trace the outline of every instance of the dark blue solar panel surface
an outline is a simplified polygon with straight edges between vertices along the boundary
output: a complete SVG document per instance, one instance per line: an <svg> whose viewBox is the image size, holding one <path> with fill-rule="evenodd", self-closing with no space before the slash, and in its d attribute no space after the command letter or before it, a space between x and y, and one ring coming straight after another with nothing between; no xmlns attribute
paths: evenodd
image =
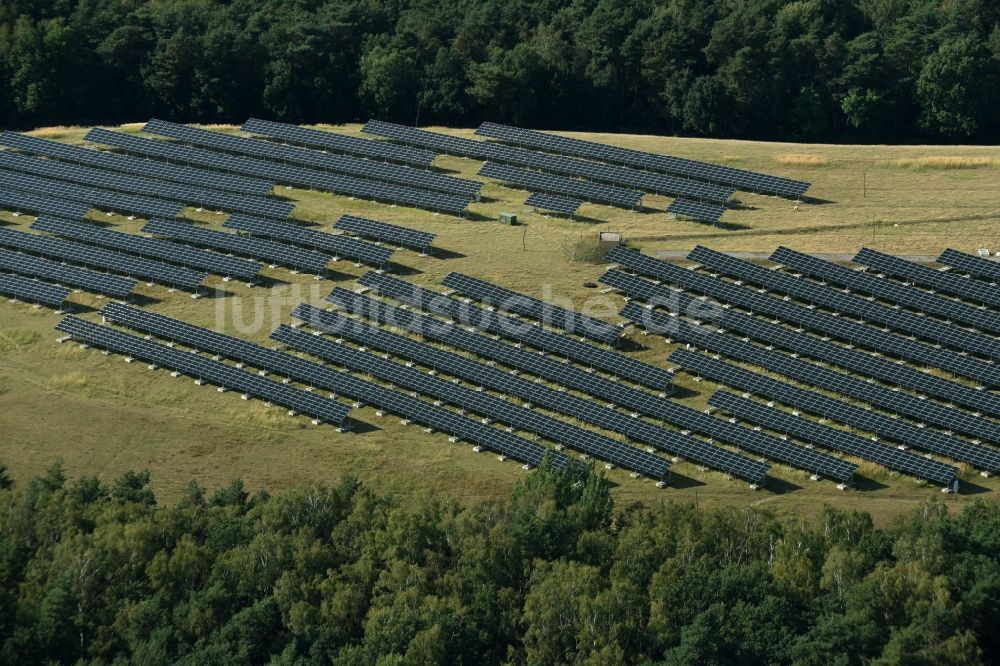
<svg viewBox="0 0 1000 666"><path fill-rule="evenodd" d="M635 190L554 175L543 172L529 170L493 162L487 162L478 170L478 175L508 183L525 189L562 195L581 199L585 201L608 204L626 208L636 208L641 204L642 192Z"/></svg>
<svg viewBox="0 0 1000 666"><path fill-rule="evenodd" d="M136 284L135 280L112 275L103 274L65 264L40 257L0 249L0 270L7 271L27 277L40 278L61 285L82 289L99 294L119 298L127 298L132 292Z"/></svg>
<svg viewBox="0 0 1000 666"><path fill-rule="evenodd" d="M938 259L938 263L949 266L961 272L966 273L974 277L984 279L992 283L1000 282L1000 262L976 256L966 254L950 248L944 251Z"/></svg>
<svg viewBox="0 0 1000 666"><path fill-rule="evenodd" d="M652 424L644 420L607 407L593 400L555 389L449 351L444 351L404 336L370 326L304 304L297 307L292 316L306 322L313 327L376 349L380 349L476 384L525 399L530 404L537 405L627 436L673 454L686 456L690 459L727 472L755 483L763 483L769 466L721 448L711 446L691 437ZM362 315L393 325L398 324L391 309L368 308Z"/></svg>
<svg viewBox="0 0 1000 666"><path fill-rule="evenodd" d="M51 196L85 203L100 209L112 212L142 216L161 216L170 218L177 217L184 207L182 204L134 195L121 193L99 188L77 185L58 180L23 174L7 170L0 170L0 187L18 190L41 196Z"/></svg>
<svg viewBox="0 0 1000 666"><path fill-rule="evenodd" d="M952 294L973 302L990 306L995 308L1000 307L1000 288L938 270L896 257L864 248L855 257L853 261L876 271L942 292Z"/></svg>
<svg viewBox="0 0 1000 666"><path fill-rule="evenodd" d="M214 171L183 166L75 146L17 133L4 131L0 135L0 144L25 152L110 170L214 189L252 195L266 195L273 189L274 183L264 180L226 174Z"/></svg>
<svg viewBox="0 0 1000 666"><path fill-rule="evenodd" d="M70 289L16 275L0 273L0 294L19 299L24 301L48 306L56 309L61 308L64 303L71 293Z"/></svg>
<svg viewBox="0 0 1000 666"><path fill-rule="evenodd" d="M442 284L478 301L531 318L544 324L552 326L611 345L621 337L621 327L563 308L461 273L452 272L442 280Z"/></svg>
<svg viewBox="0 0 1000 666"><path fill-rule="evenodd" d="M394 244L423 252L427 251L436 237L434 234L366 218L349 215L342 215L333 227L361 237Z"/></svg>
<svg viewBox="0 0 1000 666"><path fill-rule="evenodd" d="M469 196L461 196L351 177L277 162L189 147L164 141L143 138L93 127L85 139L117 147L127 152L235 173L270 179L284 185L315 189L347 196L460 214L464 212L471 200Z"/></svg>
<svg viewBox="0 0 1000 666"><path fill-rule="evenodd" d="M394 251L390 249L354 239L322 232L308 228L296 222L281 222L256 218L238 214L230 217L223 226L248 233L252 235L284 241L337 257L343 257L378 267L382 267L388 264Z"/></svg>
<svg viewBox="0 0 1000 666"><path fill-rule="evenodd" d="M725 207L717 204L712 204L680 198L676 198L667 208L667 212L680 216L714 224L718 222L725 211Z"/></svg>
<svg viewBox="0 0 1000 666"><path fill-rule="evenodd" d="M331 399L269 379L235 367L163 344L142 338L72 316L67 316L57 325L57 329L83 342L115 352L129 355L244 394L272 402L329 423L340 424L345 418L351 409Z"/></svg>
<svg viewBox="0 0 1000 666"><path fill-rule="evenodd" d="M150 221L142 228L143 232L201 246L207 247L261 260L299 270L307 270L321 275L333 258L329 255L269 240L235 235L182 222L155 219Z"/></svg>
<svg viewBox="0 0 1000 666"><path fill-rule="evenodd" d="M525 205L535 208L554 212L565 215L574 215L582 204L582 200L574 198L540 192L535 192L530 195L525 202Z"/></svg>
<svg viewBox="0 0 1000 666"><path fill-rule="evenodd" d="M43 215L32 224L30 228L66 238L126 252L132 254L158 259L222 276L254 281L263 267L260 263L208 251L159 239L144 237L107 229L88 222L76 222Z"/></svg>
<svg viewBox="0 0 1000 666"><path fill-rule="evenodd" d="M315 147L372 158L384 159L424 167L429 166L436 156L435 152L399 146L388 142L376 141L282 123L251 118L240 128L246 132L305 146Z"/></svg>
<svg viewBox="0 0 1000 666"><path fill-rule="evenodd" d="M86 216L92 207L88 204L46 196L37 196L26 192L12 191L0 191L0 208L19 213L44 214L58 215L70 219L78 219Z"/></svg>
<svg viewBox="0 0 1000 666"><path fill-rule="evenodd" d="M148 279L168 286L196 290L200 287L207 275L192 270L129 254L101 249L75 242L12 230L0 228L0 245L15 249L105 270L120 274Z"/></svg>

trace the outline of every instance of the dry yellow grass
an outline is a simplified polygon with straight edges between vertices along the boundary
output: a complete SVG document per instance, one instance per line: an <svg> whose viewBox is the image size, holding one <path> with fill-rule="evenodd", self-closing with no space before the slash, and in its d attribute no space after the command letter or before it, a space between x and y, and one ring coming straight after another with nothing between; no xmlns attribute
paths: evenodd
<svg viewBox="0 0 1000 666"><path fill-rule="evenodd" d="M823 155L809 154L784 154L776 157L775 161L780 164L785 165L791 165L815 167L825 166L829 164L829 159Z"/></svg>
<svg viewBox="0 0 1000 666"><path fill-rule="evenodd" d="M1000 157L972 157L950 156L930 156L914 158L901 158L891 161L891 165L916 171L929 170L974 169L980 169L985 168L996 169L1000 168Z"/></svg>
<svg viewBox="0 0 1000 666"><path fill-rule="evenodd" d="M570 261L565 248L600 231L620 231L644 252L685 251L699 243L721 250L770 251L782 244L803 251L851 253L863 246L900 254L933 254L948 246L967 251L1000 244L1000 169L914 170L896 162L938 156L999 160L1000 150L991 147L827 146L574 133L569 135L690 158L722 162L814 182L805 204L739 192L744 208L727 212L723 219L736 227L727 229L670 219L664 213L668 197L646 197L647 210L638 213L586 203L577 221L540 215L523 207L527 193L488 181L483 188L485 200L472 206L474 221L296 189L277 191L298 203L295 215L327 229L345 212L435 232L446 257L421 257L405 250L394 255L407 280L435 289L450 271L469 273L536 296L567 296L577 307L601 294L582 286L603 274L604 266ZM55 312L0 301L0 331L14 331L18 341L39 337L26 344L0 345L0 457L18 481L39 473L61 456L70 474L97 474L107 480L130 468L151 468L156 489L169 501L194 477L211 489L241 476L251 488L276 489L296 483L330 483L349 471L381 491L405 497L432 491L465 501L502 495L524 474L519 465L499 462L493 454L474 454L467 444L450 444L447 438L363 407L351 413L362 427L349 435L226 393L132 363L72 344L55 345ZM703 506L762 504L780 514L813 515L824 503L869 510L882 522L939 493L936 489L870 465L862 468L868 484L846 493L782 465L774 465L775 487L756 493L742 483L682 461L674 465L675 485L663 491L616 468L609 474L620 502L694 498ZM139 293L150 300L145 308L270 345L269 334L301 300L318 304L334 285L350 288L366 268L339 261L324 281L278 269L264 269L277 283L268 290L210 278L221 297L193 300L186 294L140 284ZM630 354L660 367L674 347L659 337L630 334L641 348ZM702 409L716 386L678 374L681 402ZM463 178L475 178L480 162L442 156L434 165ZM91 320L104 303L88 294L73 294L73 300ZM776 161L787 155L816 155L828 161L823 167ZM137 232L144 222L100 215L100 219L123 231ZM963 475L973 489L995 491L1000 481ZM523 225L512 227L494 223L500 211L516 211ZM81 143L85 128L55 130L63 141ZM0 222L25 229L33 220L0 213ZM211 227L220 228L224 216L192 215ZM358 136L359 125L336 126L335 131ZM607 295L613 321L621 298ZM960 506L971 494L944 498L952 506ZM467 130L444 130L460 136L473 136Z"/></svg>

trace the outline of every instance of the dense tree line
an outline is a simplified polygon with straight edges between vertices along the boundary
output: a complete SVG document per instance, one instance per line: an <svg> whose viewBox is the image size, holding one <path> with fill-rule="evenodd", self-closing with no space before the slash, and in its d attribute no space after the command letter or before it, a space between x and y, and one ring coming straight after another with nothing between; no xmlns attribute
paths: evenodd
<svg viewBox="0 0 1000 666"><path fill-rule="evenodd" d="M0 7L0 126L31 126L60 123L136 121L154 116L188 122L239 122L253 115L293 122L346 122L376 117L407 123L469 126L485 119L542 128L627 129L705 136L805 139L986 141L1000 138L995 101L1000 93L1000 5L992 0L430 0L290 0L267 2L260 0L7 0Z"/></svg>
<svg viewBox="0 0 1000 666"><path fill-rule="evenodd" d="M461 508L442 498L401 501L376 494L350 477L331 488L306 487L249 495L240 481L209 495L193 481L177 504L161 507L148 487L149 474L129 472L108 485L89 477L69 481L57 464L45 475L14 487L0 474L0 662L243 664L700 664L976 664L998 659L1000 640L1000 504L979 500L951 517L940 502L930 502L885 529L875 529L869 514L825 509L814 522L779 520L757 509L706 510L680 503L614 507L603 475L590 473L580 480L544 467L521 479L509 498Z"/></svg>

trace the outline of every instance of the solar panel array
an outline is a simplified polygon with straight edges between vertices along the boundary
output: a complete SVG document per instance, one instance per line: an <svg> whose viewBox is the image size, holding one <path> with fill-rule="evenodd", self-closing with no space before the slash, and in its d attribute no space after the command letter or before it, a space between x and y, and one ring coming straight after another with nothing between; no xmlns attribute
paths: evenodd
<svg viewBox="0 0 1000 666"><path fill-rule="evenodd" d="M147 197L121 193L93 187L87 187L41 177L28 175L0 169L0 187L10 188L38 195L49 196L83 202L104 210L119 213L143 216L160 216L172 218L178 216L184 207L182 204Z"/></svg>
<svg viewBox="0 0 1000 666"><path fill-rule="evenodd" d="M165 200L229 212L244 212L282 219L290 215L295 206L290 202L270 198L231 193L183 184L179 184L53 160L31 157L0 150L0 168L73 182L133 194L156 197Z"/></svg>
<svg viewBox="0 0 1000 666"><path fill-rule="evenodd" d="M957 468L835 428L824 425L719 389L709 398L709 405L744 420L780 433L786 434L822 447L835 450L880 464L888 469L902 472L940 484L957 490Z"/></svg>
<svg viewBox="0 0 1000 666"><path fill-rule="evenodd" d="M475 390L369 353L331 342L286 326L280 326L270 338L323 359L420 393L446 403L481 414L490 420L540 435L554 442L572 447L578 450L656 479L662 479L667 475L670 465L668 461L590 430L567 423L484 392Z"/></svg>
<svg viewBox="0 0 1000 666"><path fill-rule="evenodd" d="M620 164L728 185L744 190L797 198L803 196L810 184L806 182L682 158L639 151L492 123L483 123L476 131L477 135L495 138L508 143L530 147L549 152L580 156L605 162Z"/></svg>
<svg viewBox="0 0 1000 666"><path fill-rule="evenodd" d="M0 294L32 303L48 306L60 310L72 291L70 289L26 278L22 276L0 273Z"/></svg>
<svg viewBox="0 0 1000 666"><path fill-rule="evenodd" d="M725 207L721 205L689 200L682 198L675 198L667 208L667 212L678 216L706 222L714 224L718 222L725 211Z"/></svg>
<svg viewBox="0 0 1000 666"><path fill-rule="evenodd" d="M92 207L88 204L45 196L37 196L26 192L6 191L0 191L0 208L19 213L44 214L58 215L70 219L78 219L86 216Z"/></svg>
<svg viewBox="0 0 1000 666"><path fill-rule="evenodd" d="M856 263L864 265L881 273L906 280L915 284L923 285L945 293L949 293L974 302L1000 308L1000 290L993 286L967 279L909 261L881 253L864 247L852 260Z"/></svg>
<svg viewBox="0 0 1000 666"><path fill-rule="evenodd" d="M555 466L565 468L568 463L566 456L512 434L488 426L442 408L287 353L272 349L162 315L111 303L102 313L112 321L198 349L270 371L311 386L333 391L393 412L410 419L466 439L530 464L539 465L547 454Z"/></svg>
<svg viewBox="0 0 1000 666"><path fill-rule="evenodd" d="M635 271L681 287L714 297L752 312L775 317L883 354L892 354L916 363L947 370L957 375L977 380L988 386L1000 386L1000 369L971 357L930 345L795 303L787 299L767 295L759 291L649 257L638 252L618 247L608 253L608 259Z"/></svg>
<svg viewBox="0 0 1000 666"><path fill-rule="evenodd" d="M435 238L435 234L420 231L375 220L349 215L342 215L334 226L336 228L354 235L383 242L388 242L422 252L427 252Z"/></svg>
<svg viewBox="0 0 1000 666"><path fill-rule="evenodd" d="M637 190L563 177L487 161L478 171L478 175L498 180L527 189L578 198L588 202L601 203L627 208L639 208L643 193Z"/></svg>
<svg viewBox="0 0 1000 666"><path fill-rule="evenodd" d="M738 332L768 344L854 371L864 376L879 379L891 385L904 387L985 413L1000 415L1000 398L989 393L868 354L864 354L752 316L727 309L711 321L721 329ZM622 316L655 332L698 344L701 335L710 335L706 327L694 327L689 331L679 319L629 303L621 312ZM687 312L695 312L688 302L695 300L685 295L675 293L668 296L664 288L613 270L602 276L601 281L626 293L629 297L645 300L651 303L664 303L669 297Z"/></svg>
<svg viewBox="0 0 1000 666"><path fill-rule="evenodd" d="M392 143L364 139L335 133L301 127L294 125L251 118L240 128L245 132L290 142L290 143L319 148L376 159L382 159L424 167L429 166L437 155L431 151L402 147Z"/></svg>
<svg viewBox="0 0 1000 666"><path fill-rule="evenodd" d="M317 151L309 149L246 138L154 119L145 124L144 130L194 145L260 158L379 180L472 198L476 197L482 185L480 182L446 175L421 169Z"/></svg>
<svg viewBox="0 0 1000 666"><path fill-rule="evenodd" d="M362 128L362 132L392 139L408 145L429 148L443 154L481 159L488 159L488 156L482 153L484 142L437 133L373 119L368 121Z"/></svg>
<svg viewBox="0 0 1000 666"><path fill-rule="evenodd" d="M82 342L115 352L128 355L247 395L285 406L290 409L328 423L341 424L351 409L335 401L229 365L188 352L87 321L74 316L67 316L55 328Z"/></svg>
<svg viewBox="0 0 1000 666"><path fill-rule="evenodd" d="M895 391L794 357L787 354L771 350L718 333L686 334L687 329L682 327L673 337L736 360L753 364L773 372L784 375L800 383L827 390L885 410L891 413L907 416L922 424L927 424L962 433L994 443L1000 443L1000 423L926 400L907 393ZM991 470L1000 464L1000 452L948 436L943 440L936 431L924 430L927 448L963 461L974 463Z"/></svg>
<svg viewBox="0 0 1000 666"><path fill-rule="evenodd" d="M607 344L615 344L621 336L621 327L525 295L461 273L452 272L442 280L442 284L478 301L528 317L544 324L553 326Z"/></svg>
<svg viewBox="0 0 1000 666"><path fill-rule="evenodd" d="M770 257L772 261L813 277L848 288L853 291L870 294L882 300L973 326L992 333L1000 333L1000 314L942 297L866 273L854 270L780 246ZM938 272L928 268L933 274ZM960 280L965 279L948 276Z"/></svg>
<svg viewBox="0 0 1000 666"><path fill-rule="evenodd" d="M959 328L930 318L880 304L852 294L848 294L834 288L797 278L791 275L768 269L698 246L689 254L688 258L719 271L792 296L809 303L826 307L836 312L853 315L871 321L958 349L988 358L1000 359L1000 342L993 337Z"/></svg>
<svg viewBox="0 0 1000 666"><path fill-rule="evenodd" d="M25 152L99 168L214 189L250 195L267 195L275 185L267 180L235 176L214 171L177 165L75 146L22 134L5 131L0 133L0 144Z"/></svg>
<svg viewBox="0 0 1000 666"><path fill-rule="evenodd" d="M689 350L677 349L670 355L669 360L683 367L694 374L798 408L918 449L934 451L958 460L976 459L974 463L989 471L995 471L1000 463L1000 451L979 447L983 451L971 451L967 442L830 398L813 391L796 387Z"/></svg>
<svg viewBox="0 0 1000 666"><path fill-rule="evenodd" d="M27 277L40 278L61 285L82 289L98 294L119 298L127 298L132 292L137 283L133 280L117 276L99 273L39 257L0 249L0 271L7 271Z"/></svg>
<svg viewBox="0 0 1000 666"><path fill-rule="evenodd" d="M214 274L254 282L263 266L259 263L153 238L144 237L107 229L88 222L76 222L42 215L31 225L32 229L46 232L69 239L122 251L127 253L161 260Z"/></svg>
<svg viewBox="0 0 1000 666"><path fill-rule="evenodd" d="M336 257L343 257L377 267L383 267L388 264L393 253L390 249L354 239L322 232L307 228L296 222L280 222L256 218L238 214L229 217L223 226L265 238L275 239L311 249Z"/></svg>
<svg viewBox="0 0 1000 666"><path fill-rule="evenodd" d="M946 249L937 260L940 264L945 265L974 277L984 279L994 283L1000 281L1000 263L981 257L966 254L953 249Z"/></svg>
<svg viewBox="0 0 1000 666"><path fill-rule="evenodd" d="M291 315L318 329L376 349L380 349L476 384L527 400L529 404L543 407L627 436L668 452L748 480L754 483L763 483L769 468L766 464L664 428L604 406L593 400L555 389L454 353L435 348L407 337L365 325L308 305L299 305ZM364 299L343 290L336 290L332 296L357 314L373 320L423 333L427 338L450 342L442 327L429 327L402 310L381 307L378 302Z"/></svg>
<svg viewBox="0 0 1000 666"><path fill-rule="evenodd" d="M384 122L373 120L364 125L363 132L384 136L404 143L426 147L443 153L523 167L612 184L651 193L724 203L731 199L734 192L733 188L698 181L624 167L598 163L586 160L540 152L489 142L471 140Z"/></svg>
<svg viewBox="0 0 1000 666"><path fill-rule="evenodd" d="M128 254L101 249L75 242L12 230L0 228L0 245L22 251L41 255L129 276L144 278L172 287L176 287L197 291L207 275L192 270Z"/></svg>
<svg viewBox="0 0 1000 666"><path fill-rule="evenodd" d="M179 241L249 257L298 270L305 270L319 274L324 273L328 264L332 261L332 256L286 244L258 238L249 238L202 227L187 223L167 220L153 219L146 223L141 231L154 235L167 237Z"/></svg>
<svg viewBox="0 0 1000 666"><path fill-rule="evenodd" d="M449 212L461 215L470 203L470 198L352 177L265 160L217 152L95 128L86 135L87 140L116 147L131 153L202 166L227 172L271 179L281 184L332 192L341 195L397 204L403 204L435 211Z"/></svg>
<svg viewBox="0 0 1000 666"><path fill-rule="evenodd" d="M597 347L576 339L488 310L462 302L384 274L370 272L358 279L358 283L379 293L425 311L444 316L463 325L472 326L563 357L658 390L666 391L672 389L672 374L661 368L638 361L623 354Z"/></svg>
<svg viewBox="0 0 1000 666"><path fill-rule="evenodd" d="M547 210L564 215L571 216L575 215L582 203L580 199L540 192L536 192L531 194L525 202L525 205L538 209Z"/></svg>

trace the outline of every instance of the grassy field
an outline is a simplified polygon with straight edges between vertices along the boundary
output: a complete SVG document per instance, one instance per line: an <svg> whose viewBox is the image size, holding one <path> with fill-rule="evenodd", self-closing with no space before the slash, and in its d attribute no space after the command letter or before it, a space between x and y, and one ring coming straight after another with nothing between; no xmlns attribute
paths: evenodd
<svg viewBox="0 0 1000 666"><path fill-rule="evenodd" d="M526 193L488 182L483 189L485 200L472 206L473 220L292 189L278 192L298 202L295 216L324 228L348 211L437 233L441 254L425 257L398 250L396 274L432 287L451 271L466 272L533 295L559 297L613 320L622 300L582 286L602 273L605 267L570 261L571 247L601 230L618 231L643 251L687 250L700 243L719 250L770 251L782 244L801 251L851 253L864 246L900 254L935 254L947 246L963 250L1000 246L1000 151L992 147L909 147L808 145L580 134L599 141L716 162L813 181L809 201L798 205L787 200L739 193L743 208L725 213L726 230L673 219L662 212L670 199L647 196L648 211L634 212L585 204L577 221L541 216L523 208ZM193 478L212 488L239 476L252 488L274 489L297 483L331 483L349 471L380 490L406 497L427 492L467 500L504 494L523 473L519 465L423 431L366 407L353 411L357 431L344 434L210 388L79 346L56 344L58 314L18 303L0 303L0 458L18 481L31 477L61 458L69 474L112 478L130 468L152 470L156 490L169 501ZM813 482L806 474L775 464L773 487L755 492L743 483L683 462L674 465L675 483L664 490L617 469L609 472L619 502L678 498L703 505L766 505L779 514L812 515L825 503L868 510L882 522L940 492L908 478L863 464L858 488L841 492L829 481ZM158 286L140 286L146 308L262 342L299 302L319 303L334 285L349 287L366 269L340 261L325 280L269 268L270 289L210 278L217 294L197 300ZM630 334L640 347L634 356L661 366L672 348L661 339ZM964 472L965 493L944 498L952 506L997 489L1000 483ZM702 408L715 386L678 375L684 403ZM440 157L434 165L464 177L474 177L480 162ZM37 134L69 142L82 142L82 128L49 128ZM103 302L84 293L72 299L89 318ZM143 223L101 214L97 218L134 232ZM494 221L502 210L516 212L523 224L511 228ZM0 222L24 228L32 219L0 213ZM191 214L214 227L222 224L222 215ZM357 125L327 128L357 135Z"/></svg>

